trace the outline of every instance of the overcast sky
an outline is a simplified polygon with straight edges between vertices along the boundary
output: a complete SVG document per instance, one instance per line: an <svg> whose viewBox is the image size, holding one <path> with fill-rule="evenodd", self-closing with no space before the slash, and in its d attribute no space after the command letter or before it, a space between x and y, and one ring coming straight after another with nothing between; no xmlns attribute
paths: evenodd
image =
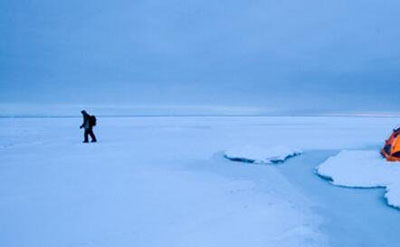
<svg viewBox="0 0 400 247"><path fill-rule="evenodd" d="M45 0L0 0L0 103L84 104L139 105L204 105L265 107L270 109L325 111L396 111L400 106L400 14L400 0L245 0L241 1L223 0L219 1L203 0L68 0L63 1Z"/></svg>

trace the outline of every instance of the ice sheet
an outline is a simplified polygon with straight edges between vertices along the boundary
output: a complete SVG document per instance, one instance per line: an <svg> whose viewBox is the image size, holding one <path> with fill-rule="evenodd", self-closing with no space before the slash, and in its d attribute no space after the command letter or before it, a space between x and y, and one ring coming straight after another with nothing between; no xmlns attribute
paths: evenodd
<svg viewBox="0 0 400 247"><path fill-rule="evenodd" d="M238 161L242 162L260 164L277 163L281 163L287 160L287 159L302 154L300 150L284 146L266 147L264 148L256 146L251 146L247 145L245 146L232 148L224 152L224 157L233 161Z"/></svg>
<svg viewBox="0 0 400 247"><path fill-rule="evenodd" d="M337 155L330 158L316 168L316 172L320 175L331 179L332 184L350 187L364 188L385 187L386 191L385 197L389 205L396 207L400 207L400 162L389 162L384 159L377 150L344 150Z"/></svg>

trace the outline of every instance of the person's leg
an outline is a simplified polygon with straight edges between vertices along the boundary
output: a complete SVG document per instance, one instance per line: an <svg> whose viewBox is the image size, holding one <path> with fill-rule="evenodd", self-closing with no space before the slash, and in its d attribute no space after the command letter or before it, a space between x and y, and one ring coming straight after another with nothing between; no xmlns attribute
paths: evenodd
<svg viewBox="0 0 400 247"><path fill-rule="evenodd" d="M84 134L84 143L87 143L88 141L89 133L88 129L85 129Z"/></svg>
<svg viewBox="0 0 400 247"><path fill-rule="evenodd" d="M90 129L89 130L89 134L92 140L92 142L97 142L97 140L92 128Z"/></svg>

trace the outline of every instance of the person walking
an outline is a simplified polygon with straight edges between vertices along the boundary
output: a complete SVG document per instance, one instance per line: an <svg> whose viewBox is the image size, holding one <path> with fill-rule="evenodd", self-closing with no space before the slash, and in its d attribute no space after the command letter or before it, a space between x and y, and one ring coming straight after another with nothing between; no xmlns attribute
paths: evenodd
<svg viewBox="0 0 400 247"><path fill-rule="evenodd" d="M88 139L90 135L91 138L91 142L97 142L96 136L95 135L93 131L93 127L96 126L96 117L88 114L85 110L83 110L81 111L83 118L83 122L81 126L80 127L81 129L84 128L84 139L83 143L88 143Z"/></svg>

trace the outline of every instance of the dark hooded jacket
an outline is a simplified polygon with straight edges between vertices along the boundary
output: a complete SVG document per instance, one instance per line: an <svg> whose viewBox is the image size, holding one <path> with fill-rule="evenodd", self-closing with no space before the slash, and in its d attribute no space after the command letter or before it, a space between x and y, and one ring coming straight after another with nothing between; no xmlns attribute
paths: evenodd
<svg viewBox="0 0 400 247"><path fill-rule="evenodd" d="M93 127L91 125L90 127L90 123L89 119L90 115L85 111L82 111L83 118L83 122L81 126L81 128L89 129Z"/></svg>

